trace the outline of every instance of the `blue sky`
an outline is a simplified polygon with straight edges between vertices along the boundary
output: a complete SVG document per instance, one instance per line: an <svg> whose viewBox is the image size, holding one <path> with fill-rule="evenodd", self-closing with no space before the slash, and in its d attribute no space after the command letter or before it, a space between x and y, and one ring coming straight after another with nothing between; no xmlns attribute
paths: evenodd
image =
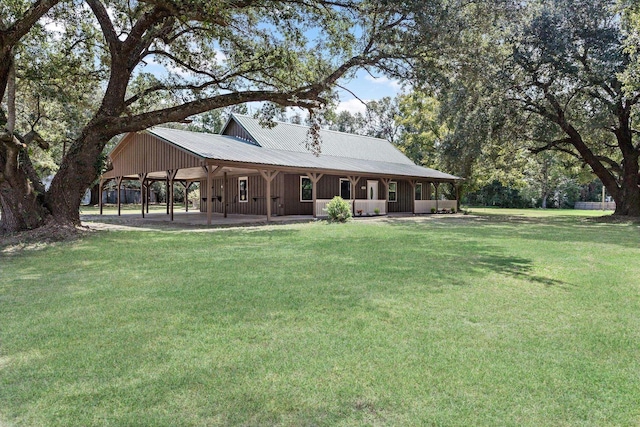
<svg viewBox="0 0 640 427"><path fill-rule="evenodd" d="M361 69L354 78L348 81L340 81L341 85L347 87L350 91L338 89L338 93L341 101L338 110L345 110L352 113L359 112L363 113L365 108L360 100L365 101L378 100L386 96L394 97L402 91L402 87L398 81L390 79L381 75L372 75ZM349 91L355 93L356 99Z"/></svg>

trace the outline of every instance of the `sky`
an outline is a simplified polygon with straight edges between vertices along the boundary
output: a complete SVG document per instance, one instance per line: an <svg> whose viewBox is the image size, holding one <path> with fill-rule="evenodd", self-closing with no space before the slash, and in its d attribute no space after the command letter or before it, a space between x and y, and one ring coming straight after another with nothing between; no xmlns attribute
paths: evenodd
<svg viewBox="0 0 640 427"><path fill-rule="evenodd" d="M361 69L351 81L340 81L341 85L346 87L350 90L337 89L340 97L340 103L338 107L338 111L346 110L353 114L357 112L364 113L365 107L361 100L366 102L374 100L378 100L386 96L393 97L401 93L402 89L401 84L397 81L384 76L374 76ZM358 98L354 97L349 91L354 93Z"/></svg>

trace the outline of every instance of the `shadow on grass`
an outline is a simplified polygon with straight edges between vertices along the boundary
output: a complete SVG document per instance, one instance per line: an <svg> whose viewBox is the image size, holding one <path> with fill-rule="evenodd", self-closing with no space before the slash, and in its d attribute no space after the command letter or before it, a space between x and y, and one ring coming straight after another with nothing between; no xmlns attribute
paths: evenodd
<svg viewBox="0 0 640 427"><path fill-rule="evenodd" d="M494 237L518 238L532 240L553 242L607 244L637 249L640 241L640 226L635 220L621 220L617 221L608 219L588 217L559 216L555 217L531 217L483 214L477 215L460 216L453 218L418 218L415 222L408 223L400 219L391 218L386 221L391 225L410 227L447 227L447 232L456 234L469 233L464 227L487 227L479 231Z"/></svg>

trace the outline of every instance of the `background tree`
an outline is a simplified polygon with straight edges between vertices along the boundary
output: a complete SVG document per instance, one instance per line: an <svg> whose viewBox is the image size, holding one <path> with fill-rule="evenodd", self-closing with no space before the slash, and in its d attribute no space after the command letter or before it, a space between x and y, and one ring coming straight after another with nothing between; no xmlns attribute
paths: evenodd
<svg viewBox="0 0 640 427"><path fill-rule="evenodd" d="M432 80L426 86L433 90L453 124L453 140L465 145L470 143L492 153L487 147L506 147L505 152L513 155L518 146L525 147L534 153L552 151L564 153L584 162L604 184L616 203L616 214L640 216L639 165L640 146L636 127L640 92L632 83L636 80L628 35L622 27L624 22L616 8L616 2L605 0L500 2L500 8L493 8L490 1L483 4L492 13L461 16L469 22L459 33L460 41L448 57L440 77Z"/></svg>

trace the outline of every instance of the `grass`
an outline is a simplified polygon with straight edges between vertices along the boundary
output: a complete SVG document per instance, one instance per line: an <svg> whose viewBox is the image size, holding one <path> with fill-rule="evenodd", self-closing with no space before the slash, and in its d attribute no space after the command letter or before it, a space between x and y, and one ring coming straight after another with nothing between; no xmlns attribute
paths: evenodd
<svg viewBox="0 0 640 427"><path fill-rule="evenodd" d="M0 424L64 426L284 425L288 426L423 425L579 426L636 425L640 424L640 231L637 224L595 222L583 216L505 216L495 211L478 216L450 216L330 225L319 223L201 232L103 232L79 241L0 257Z"/></svg>

